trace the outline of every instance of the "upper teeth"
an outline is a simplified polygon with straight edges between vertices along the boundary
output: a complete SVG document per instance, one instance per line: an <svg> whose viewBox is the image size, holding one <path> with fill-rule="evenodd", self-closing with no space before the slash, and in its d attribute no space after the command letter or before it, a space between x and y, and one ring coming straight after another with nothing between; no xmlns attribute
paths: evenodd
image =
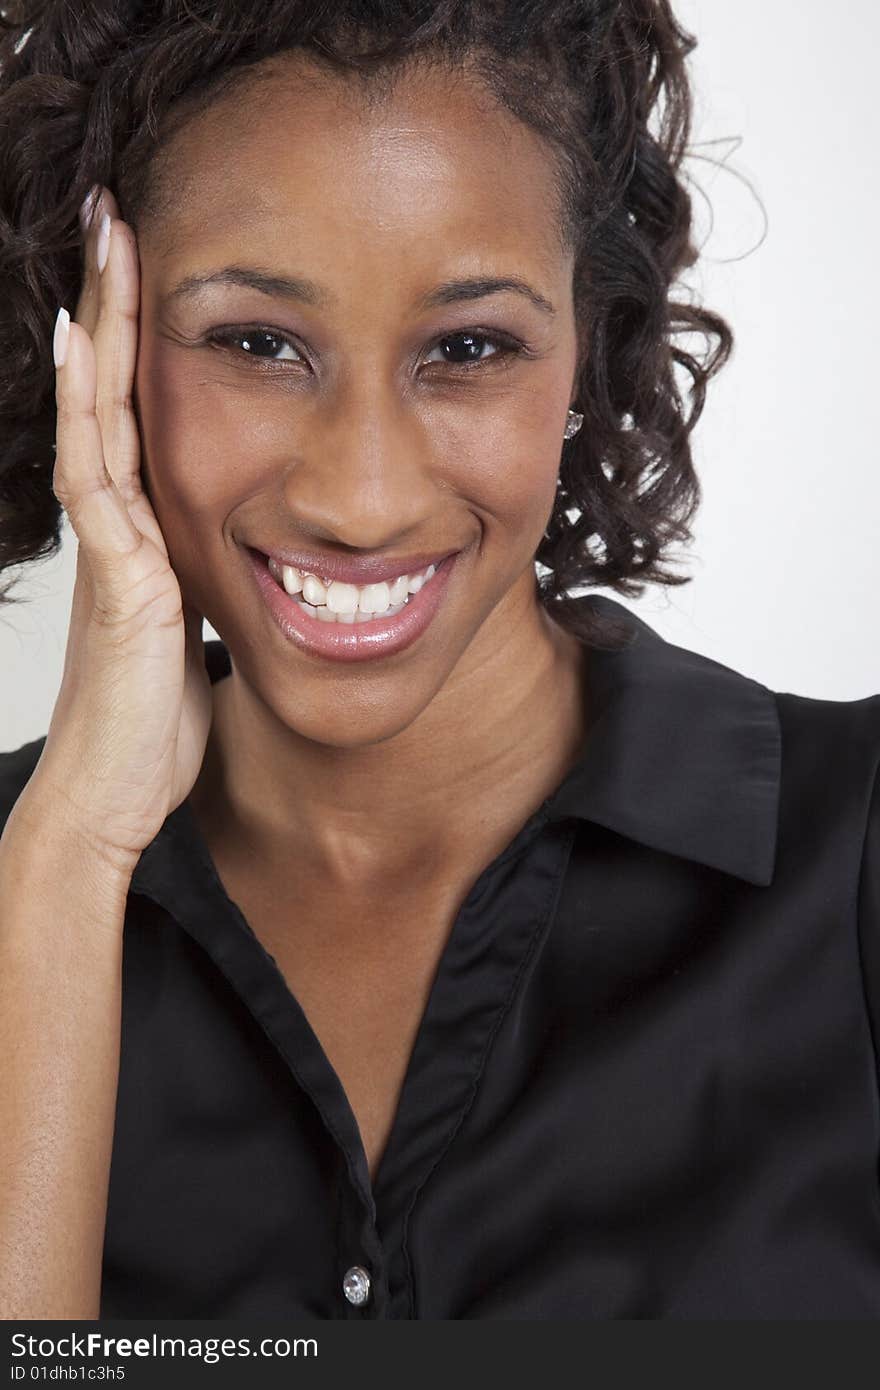
<svg viewBox="0 0 880 1390"><path fill-rule="evenodd" d="M404 604L409 594L416 594L435 572L436 566L432 563L424 571L412 575L402 574L390 582L382 582L360 586L334 580L330 581L286 564L280 565L274 558L270 558L268 568L289 595L302 594L302 599L313 606L324 605L332 612L341 614L370 613L384 613L389 607Z"/></svg>

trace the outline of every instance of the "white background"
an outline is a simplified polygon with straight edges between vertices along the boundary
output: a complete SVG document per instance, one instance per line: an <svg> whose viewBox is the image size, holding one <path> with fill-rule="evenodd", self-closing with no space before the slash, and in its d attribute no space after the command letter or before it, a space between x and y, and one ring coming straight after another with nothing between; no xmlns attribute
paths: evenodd
<svg viewBox="0 0 880 1390"><path fill-rule="evenodd" d="M679 589L648 588L641 599L624 601L667 639L723 662L779 690L841 701L880 693L880 474L875 421L880 391L875 326L879 321L876 56L880 49L880 7L871 0L847 0L844 24L829 24L827 5L816 0L736 0L678 0L677 14L700 42L690 60L695 89L695 118L687 170L712 204L693 188L702 261L686 280L700 298L727 317L738 339L732 359L713 382L692 442L704 495L690 547L679 552L677 571L694 577ZM29 602L0 609L0 749L11 749L46 732L60 682L74 574L75 541L67 522L61 555L29 569L14 592Z"/></svg>

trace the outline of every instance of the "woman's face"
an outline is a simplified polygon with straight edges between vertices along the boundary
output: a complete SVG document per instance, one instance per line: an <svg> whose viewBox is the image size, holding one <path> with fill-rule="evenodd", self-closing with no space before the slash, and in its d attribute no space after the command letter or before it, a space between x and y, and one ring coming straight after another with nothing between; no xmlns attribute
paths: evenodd
<svg viewBox="0 0 880 1390"><path fill-rule="evenodd" d="M264 65L261 81L194 118L172 138L163 177L178 197L171 213L138 228L142 280L141 333L135 389L144 449L144 477L184 595L223 637L237 670L285 725L318 742L351 747L385 740L412 723L440 691L490 662L503 675L506 659L526 661L540 626L533 559L553 508L567 410L574 396L577 349L570 256L558 245L550 157L541 142L469 82L437 70L404 80L389 99L369 112L352 89L289 54ZM318 656L285 636L265 605L246 546L267 553L282 549L347 556L459 552L440 609L417 641L392 654L349 662ZM228 280L174 293L186 278L212 276L232 266L317 286L321 302ZM426 304L441 284L470 277L519 279L535 293L503 292Z"/></svg>

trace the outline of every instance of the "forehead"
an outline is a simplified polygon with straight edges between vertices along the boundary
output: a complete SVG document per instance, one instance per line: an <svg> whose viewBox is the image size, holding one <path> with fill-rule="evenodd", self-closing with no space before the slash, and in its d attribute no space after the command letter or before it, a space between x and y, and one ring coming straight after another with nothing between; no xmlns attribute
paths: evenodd
<svg viewBox="0 0 880 1390"><path fill-rule="evenodd" d="M561 258L553 155L543 140L497 103L473 74L423 64L373 94L353 80L324 73L299 55L283 54L261 64L204 110L184 121L162 150L158 168L161 214L138 233L157 257L175 259L182 249L258 237L263 248L277 239L281 251L306 246L312 253L328 252L338 269L340 249L385 259L402 266L448 250L527 251L533 262L549 269Z"/></svg>

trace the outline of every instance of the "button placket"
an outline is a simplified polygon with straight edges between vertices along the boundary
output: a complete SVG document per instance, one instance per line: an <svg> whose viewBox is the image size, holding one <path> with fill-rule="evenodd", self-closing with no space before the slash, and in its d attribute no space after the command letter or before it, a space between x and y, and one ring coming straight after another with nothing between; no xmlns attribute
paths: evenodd
<svg viewBox="0 0 880 1390"><path fill-rule="evenodd" d="M375 1222L375 1209L371 1200L368 1210L364 1206L362 1193L350 1182L350 1173L343 1181L335 1256L337 1260L337 1317L357 1320L381 1320L387 1317L388 1293L384 1251Z"/></svg>

